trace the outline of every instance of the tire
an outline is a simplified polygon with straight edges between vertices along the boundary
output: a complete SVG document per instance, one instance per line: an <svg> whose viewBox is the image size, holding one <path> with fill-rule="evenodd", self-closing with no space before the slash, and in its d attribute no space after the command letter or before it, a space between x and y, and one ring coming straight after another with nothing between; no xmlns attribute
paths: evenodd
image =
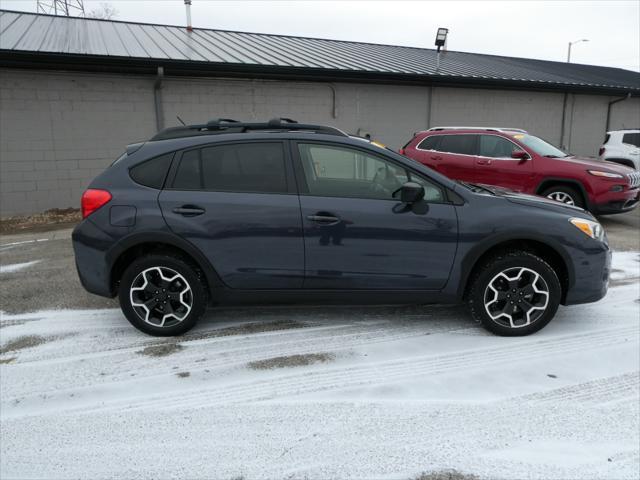
<svg viewBox="0 0 640 480"><path fill-rule="evenodd" d="M577 206L581 208L585 208L585 202L581 193L576 188L563 185L558 185L545 189L541 194L542 196L564 203Z"/></svg>
<svg viewBox="0 0 640 480"><path fill-rule="evenodd" d="M477 268L470 282L467 298L472 317L486 329L500 336L523 336L531 334L541 329L549 323L557 311L561 299L562 289L556 272L545 260L527 251L509 251L492 257ZM538 292L546 291L546 295ZM512 284L506 280L511 279Z"/></svg>
<svg viewBox="0 0 640 480"><path fill-rule="evenodd" d="M181 257L168 254L154 254L135 259L123 273L119 289L119 299L122 311L133 326L141 331L154 336L173 336L180 335L190 330L205 312L208 299L207 290L196 267Z"/></svg>

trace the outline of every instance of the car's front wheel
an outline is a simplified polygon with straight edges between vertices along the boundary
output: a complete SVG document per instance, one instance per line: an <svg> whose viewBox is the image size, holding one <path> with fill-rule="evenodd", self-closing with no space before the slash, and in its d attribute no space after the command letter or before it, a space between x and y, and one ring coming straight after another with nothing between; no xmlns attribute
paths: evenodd
<svg viewBox="0 0 640 480"><path fill-rule="evenodd" d="M585 204L580 192L575 188L563 185L559 185L546 189L541 195L556 201L577 207L584 208Z"/></svg>
<svg viewBox="0 0 640 480"><path fill-rule="evenodd" d="M119 290L119 298L122 311L133 326L146 333L157 336L171 336L183 334L192 328L205 311L207 303L206 289L196 267L178 256L158 254L136 258L125 271L121 279Z"/></svg>
<svg viewBox="0 0 640 480"><path fill-rule="evenodd" d="M468 298L472 316L488 330L496 334L506 336L521 336L533 333L541 329L554 317L559 305L562 291L558 276L552 267L543 259L527 251L511 251L494 256L479 266L471 280Z"/></svg>

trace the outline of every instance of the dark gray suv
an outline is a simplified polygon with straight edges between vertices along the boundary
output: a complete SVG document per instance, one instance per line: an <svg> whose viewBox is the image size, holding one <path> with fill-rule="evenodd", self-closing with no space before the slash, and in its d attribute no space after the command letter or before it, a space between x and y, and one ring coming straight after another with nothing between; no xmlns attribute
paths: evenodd
<svg viewBox="0 0 640 480"><path fill-rule="evenodd" d="M332 127L299 124L282 118L263 123L244 123L218 119L205 124L165 129L147 142L135 144L93 181L82 197L83 220L72 233L76 262L82 284L89 292L108 297L119 296L123 313L136 328L153 335L179 335L191 329L208 306L226 303L449 303L467 301L473 317L494 333L513 336L531 334L549 323L561 303L567 305L597 301L606 294L610 267L610 251L602 227L588 212L550 200L468 183L455 182L418 163L368 140L348 135Z"/></svg>

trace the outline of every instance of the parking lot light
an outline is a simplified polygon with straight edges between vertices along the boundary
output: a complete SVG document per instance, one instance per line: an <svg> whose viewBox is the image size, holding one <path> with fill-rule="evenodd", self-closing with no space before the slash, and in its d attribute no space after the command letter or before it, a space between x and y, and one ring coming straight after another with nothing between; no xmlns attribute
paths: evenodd
<svg viewBox="0 0 640 480"><path fill-rule="evenodd" d="M583 42L587 42L590 40L586 39L581 39L571 42L568 43L567 63L570 63L571 53L571 49L573 44L575 44Z"/></svg>
<svg viewBox="0 0 640 480"><path fill-rule="evenodd" d="M447 35L449 30L446 28L438 28L435 41L435 44L437 48L437 59L436 72L439 71L440 61L440 51L443 46L446 46Z"/></svg>

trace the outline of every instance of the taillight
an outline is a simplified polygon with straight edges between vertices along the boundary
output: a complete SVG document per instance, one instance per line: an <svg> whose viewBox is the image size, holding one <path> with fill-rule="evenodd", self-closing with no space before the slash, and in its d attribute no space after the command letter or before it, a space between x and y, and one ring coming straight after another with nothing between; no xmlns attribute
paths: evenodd
<svg viewBox="0 0 640 480"><path fill-rule="evenodd" d="M599 150L598 155L601 156L603 155L605 151L605 147L600 147Z"/></svg>
<svg viewBox="0 0 640 480"><path fill-rule="evenodd" d="M400 148L399 151L400 154L405 155L405 150L404 148Z"/></svg>
<svg viewBox="0 0 640 480"><path fill-rule="evenodd" d="M100 208L111 200L112 196L109 191L97 189L88 189L83 193L81 201L82 217L85 218Z"/></svg>

